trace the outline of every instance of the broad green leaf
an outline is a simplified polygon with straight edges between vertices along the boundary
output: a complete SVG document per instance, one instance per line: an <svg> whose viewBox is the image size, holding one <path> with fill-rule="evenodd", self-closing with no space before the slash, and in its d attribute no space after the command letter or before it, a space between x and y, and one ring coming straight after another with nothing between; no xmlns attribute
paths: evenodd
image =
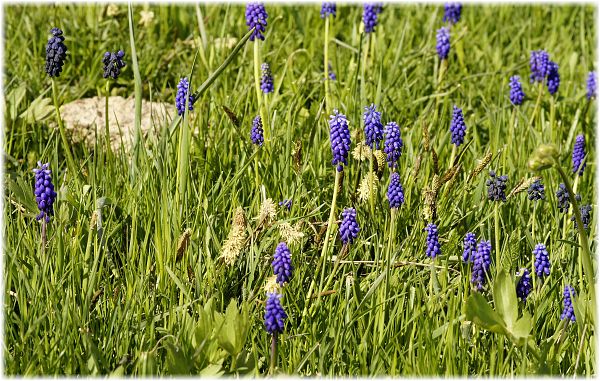
<svg viewBox="0 0 600 381"><path fill-rule="evenodd" d="M511 331L517 320L518 312L518 305L515 285L509 275L503 269L496 278L494 282L493 293L496 309L500 315L501 315L508 330Z"/></svg>
<svg viewBox="0 0 600 381"><path fill-rule="evenodd" d="M525 311L522 316L515 324L510 331L511 335L512 335L512 339L515 345L520 346L524 345L527 341L530 332L532 328L532 320L530 315Z"/></svg>
<svg viewBox="0 0 600 381"><path fill-rule="evenodd" d="M54 109L51 98L43 98L43 95L41 95L33 101L30 105L27 110L22 113L19 117L24 118L27 123L33 123L45 120L46 118L50 116Z"/></svg>
<svg viewBox="0 0 600 381"><path fill-rule="evenodd" d="M480 293L475 293L468 298L466 305L466 318L483 328L492 332L503 334L507 333L505 325L500 315L490 307L486 299Z"/></svg>

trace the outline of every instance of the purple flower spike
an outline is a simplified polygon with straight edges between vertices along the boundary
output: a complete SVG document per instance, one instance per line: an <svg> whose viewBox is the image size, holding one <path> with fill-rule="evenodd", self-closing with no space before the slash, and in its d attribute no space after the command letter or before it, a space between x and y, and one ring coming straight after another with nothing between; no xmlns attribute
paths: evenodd
<svg viewBox="0 0 600 381"><path fill-rule="evenodd" d="M508 179L506 175L496 176L495 171L491 170L489 171L490 179L486 180L486 185L488 188L488 199L494 201L501 201L506 202L506 197L505 193L506 187L506 183Z"/></svg>
<svg viewBox="0 0 600 381"><path fill-rule="evenodd" d="M426 226L425 230L427 231L426 246L426 255L433 259L441 253L438 234L438 229L436 225L431 223Z"/></svg>
<svg viewBox="0 0 600 381"><path fill-rule="evenodd" d="M52 36L48 40L46 50L46 57L45 72L51 77L58 77L62 71L63 64L66 58L67 48L64 42L65 38L61 29L57 28L52 28L50 32Z"/></svg>
<svg viewBox="0 0 600 381"><path fill-rule="evenodd" d="M510 91L510 100L513 105L520 105L523 103L525 96L519 76L512 76L509 81Z"/></svg>
<svg viewBox="0 0 600 381"><path fill-rule="evenodd" d="M530 57L530 67L531 71L530 80L532 82L543 82L549 74L550 68L550 63L549 56L547 52L543 50L536 51L532 51Z"/></svg>
<svg viewBox="0 0 600 381"><path fill-rule="evenodd" d="M189 111L193 111L194 98L189 89L189 80L185 77L180 80L180 81L177 87L176 100L176 107L178 111L178 115L183 115L185 111L186 97L186 93L188 97L188 107Z"/></svg>
<svg viewBox="0 0 600 381"><path fill-rule="evenodd" d="M356 220L356 210L353 208L346 208L342 213L342 221L340 227L340 232L341 240L344 245L353 243L353 241L357 238L360 228Z"/></svg>
<svg viewBox="0 0 600 381"><path fill-rule="evenodd" d="M388 166L393 170L398 166L397 162L402 154L403 142L400 135L400 129L397 123L393 122L389 122L384 129L385 140L384 145L384 153L386 154Z"/></svg>
<svg viewBox="0 0 600 381"><path fill-rule="evenodd" d="M45 217L46 222L50 222L50 216L53 216L54 212L53 205L57 195L54 189L51 176L51 171L49 168L49 163L43 164L38 161L38 168L34 169L35 177L35 186L34 193L40 213L36 218L38 220Z"/></svg>
<svg viewBox="0 0 600 381"><path fill-rule="evenodd" d="M343 165L348 165L347 159L351 144L350 133L346 116L335 109L334 114L330 116L329 124L330 128L330 140L332 153L333 157L332 164L337 166L337 171L340 172L343 170Z"/></svg>
<svg viewBox="0 0 600 381"><path fill-rule="evenodd" d="M293 268L291 261L291 253L285 242L280 242L276 248L272 265L274 273L277 277L276 281L281 285L287 282L291 279Z"/></svg>
<svg viewBox="0 0 600 381"><path fill-rule="evenodd" d="M532 290L532 283L530 274L527 269L522 269L522 274L517 284L516 289L517 296L522 302L526 302L528 296Z"/></svg>
<svg viewBox="0 0 600 381"><path fill-rule="evenodd" d="M550 270L551 266L548 252L544 244L539 243L534 247L533 253L535 258L534 262L535 272L538 277L542 278L546 276L550 275Z"/></svg>
<svg viewBox="0 0 600 381"><path fill-rule="evenodd" d="M326 18L331 15L331 16L336 17L336 4L332 2L323 2L320 14L321 18L325 19Z"/></svg>
<svg viewBox="0 0 600 381"><path fill-rule="evenodd" d="M491 264L491 245L490 241L483 240L478 243L476 252L473 257L473 263L471 283L472 283L476 286L477 290L481 291L486 282L486 275L488 271Z"/></svg>
<svg viewBox="0 0 600 381"><path fill-rule="evenodd" d="M576 319L572 302L572 298L576 296L575 290L572 286L568 285L564 289L563 295L564 299L563 302L564 307L563 311L560 316L561 320L568 320L575 323Z"/></svg>
<svg viewBox="0 0 600 381"><path fill-rule="evenodd" d="M455 105L453 107L453 117L451 121L450 132L451 130L451 142L457 147L461 145L464 141L464 139L466 132L466 127L464 119L462 110Z"/></svg>
<svg viewBox="0 0 600 381"><path fill-rule="evenodd" d="M280 298L281 300L281 295L276 293L267 293L267 297L265 314L264 319L265 328L269 334L273 335L284 332L284 323L287 318L287 315L281 305Z"/></svg>
<svg viewBox="0 0 600 381"><path fill-rule="evenodd" d="M365 29L365 33L370 33L374 32L377 24L378 14L381 13L383 4L379 3L365 3L363 11L363 21Z"/></svg>
<svg viewBox="0 0 600 381"><path fill-rule="evenodd" d="M594 72L589 72L586 85L587 85L587 94L586 94L588 101L592 98L597 96L597 84L596 73Z"/></svg>
<svg viewBox="0 0 600 381"><path fill-rule="evenodd" d="M559 67L555 62L551 61L549 63L549 71L547 79L547 87L550 94L553 95L558 91L560 84L560 76L558 71Z"/></svg>
<svg viewBox="0 0 600 381"><path fill-rule="evenodd" d="M246 24L249 30L256 28L251 35L249 39L253 41L257 38L263 41L265 38L263 34L267 25L267 21L268 15L265 9L264 4L260 3L248 3L246 6L245 16L246 18Z"/></svg>
<svg viewBox="0 0 600 381"><path fill-rule="evenodd" d="M271 93L274 91L274 87L272 74L269 66L266 62L261 65L261 71L262 73L260 83L260 87L263 92L263 93L268 94L266 93Z"/></svg>
<svg viewBox="0 0 600 381"><path fill-rule="evenodd" d="M462 5L459 3L446 3L444 7L444 11L443 22L448 22L451 24L455 24L460 20L461 16Z"/></svg>
<svg viewBox="0 0 600 381"><path fill-rule="evenodd" d="M125 53L121 50L113 53L109 52L105 53L102 61L104 65L103 68L103 78L111 78L116 80L120 74L121 69L127 65L123 60Z"/></svg>
<svg viewBox="0 0 600 381"><path fill-rule="evenodd" d="M449 54L450 48L450 30L446 27L442 27L437 31L436 38L436 48L438 55L441 60L447 59Z"/></svg>
<svg viewBox="0 0 600 381"><path fill-rule="evenodd" d="M364 127L364 132L366 141L366 145L374 149L374 148L379 149L380 142L383 138L383 126L381 122L381 113L376 110L376 106L373 104L369 105L371 106L365 107L365 111L363 115Z"/></svg>
<svg viewBox="0 0 600 381"><path fill-rule="evenodd" d="M397 209L401 207L404 202L404 193L403 188L400 182L400 177L397 172L393 172L390 177L390 183L388 187L387 194L388 201L389 203L390 209Z"/></svg>
<svg viewBox="0 0 600 381"><path fill-rule="evenodd" d="M260 146L262 146L264 142L264 137L263 126L262 121L260 116L256 116L253 120L252 124L251 133L251 140L253 144Z"/></svg>
<svg viewBox="0 0 600 381"><path fill-rule="evenodd" d="M537 179L531 184L527 190L528 198L530 200L536 201L541 200L545 200L545 188L540 179Z"/></svg>
<svg viewBox="0 0 600 381"><path fill-rule="evenodd" d="M469 262L473 261L473 258L476 251L476 247L477 243L475 234L471 232L468 232L465 237L463 243L463 248L464 246L462 258L464 262Z"/></svg>
<svg viewBox="0 0 600 381"><path fill-rule="evenodd" d="M574 145L572 156L573 173L577 173L580 176L582 176L586 165L585 160L586 153L585 150L585 139L584 135L580 134L576 138Z"/></svg>

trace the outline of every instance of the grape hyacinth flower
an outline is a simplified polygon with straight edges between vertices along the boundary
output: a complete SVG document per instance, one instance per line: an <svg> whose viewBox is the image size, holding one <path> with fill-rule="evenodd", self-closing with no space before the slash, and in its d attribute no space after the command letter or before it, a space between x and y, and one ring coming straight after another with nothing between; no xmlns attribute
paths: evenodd
<svg viewBox="0 0 600 381"><path fill-rule="evenodd" d="M46 57L45 72L51 77L58 77L60 74L66 58L67 48L64 42L65 38L61 29L55 27L50 30L51 36L48 40L46 50Z"/></svg>
<svg viewBox="0 0 600 381"><path fill-rule="evenodd" d="M125 53L121 49L117 52L113 53L106 51L102 61L104 66L103 69L103 78L111 78L116 80L120 74L121 69L127 65L123 60Z"/></svg>
<svg viewBox="0 0 600 381"><path fill-rule="evenodd" d="M248 3L245 10L246 24L249 30L256 28L252 33L249 39L253 41L257 38L263 41L265 38L263 34L267 25L267 21L268 15L263 3Z"/></svg>
<svg viewBox="0 0 600 381"><path fill-rule="evenodd" d="M464 141L466 130L466 126L464 120L462 109L454 105L453 108L453 117L451 121L450 132L451 130L451 142L457 147L461 145Z"/></svg>
<svg viewBox="0 0 600 381"><path fill-rule="evenodd" d="M256 116L253 120L252 124L251 133L251 139L252 143L259 146L259 147L263 145L264 141L264 133L263 128L262 121L260 116Z"/></svg>
<svg viewBox="0 0 600 381"><path fill-rule="evenodd" d="M461 16L462 4L458 3L446 3L444 6L444 11L443 22L448 22L452 24L456 24L460 20Z"/></svg>
<svg viewBox="0 0 600 381"><path fill-rule="evenodd" d="M582 205L580 208L580 212L583 225L584 229L587 230L591 220L591 215L592 207L589 205ZM575 215L571 216L571 221L576 221Z"/></svg>
<svg viewBox="0 0 600 381"><path fill-rule="evenodd" d="M291 261L291 253L285 242L280 242L276 248L272 265L274 273L277 277L276 279L279 284L282 285L290 280L292 275L293 267Z"/></svg>
<svg viewBox="0 0 600 381"><path fill-rule="evenodd" d="M506 189L507 175L497 176L496 175L495 171L491 170L490 169L489 174L491 178L486 181L486 185L488 188L488 199L494 201L500 201L506 202L505 191Z"/></svg>
<svg viewBox="0 0 600 381"><path fill-rule="evenodd" d="M403 142L400 135L400 129L396 122L389 122L384 129L385 140L384 145L384 152L386 155L386 160L390 169L394 170L398 166L397 162L402 154Z"/></svg>
<svg viewBox="0 0 600 381"><path fill-rule="evenodd" d="M532 51L530 57L530 68L531 72L530 79L531 83L536 82L543 82L549 74L550 68L550 63L549 56L547 52L543 50L539 50L537 51Z"/></svg>
<svg viewBox="0 0 600 381"><path fill-rule="evenodd" d="M284 199L283 201L279 202L279 206L281 206L287 208L288 211L290 211L292 206L292 200L290 199Z"/></svg>
<svg viewBox="0 0 600 381"><path fill-rule="evenodd" d="M482 290L486 282L486 273L488 272L491 262L491 245L490 241L483 240L478 243L476 251L473 257L473 263L471 283L473 283L479 291Z"/></svg>
<svg viewBox="0 0 600 381"><path fill-rule="evenodd" d="M448 27L442 27L437 31L436 38L436 48L438 55L441 60L447 59L449 54L450 48L450 33Z"/></svg>
<svg viewBox="0 0 600 381"><path fill-rule="evenodd" d="M182 77L177 87L176 100L176 107L178 111L178 115L183 115L185 111L186 97L186 93L188 96L188 110L193 112L193 105L194 99L193 95L189 91L189 82L187 77Z"/></svg>
<svg viewBox="0 0 600 381"><path fill-rule="evenodd" d="M584 161L586 155L585 148L585 136L581 134L576 137L573 150L572 157L573 173L578 173L579 176L582 176L586 165L585 160Z"/></svg>
<svg viewBox="0 0 600 381"><path fill-rule="evenodd" d="M324 19L331 15L331 16L336 17L336 4L332 2L324 2L323 1L321 10L320 15L321 18Z"/></svg>
<svg viewBox="0 0 600 381"><path fill-rule="evenodd" d="M281 304L280 300L282 295L277 293L267 293L266 310L265 309L264 321L265 327L268 333L272 335L275 335L284 331L284 322L287 316Z"/></svg>
<svg viewBox="0 0 600 381"><path fill-rule="evenodd" d="M365 111L363 115L364 125L364 132L367 146L368 146L372 149L379 149L380 142L383 138L383 126L381 122L381 112L376 111L376 107L373 103L369 106L365 107Z"/></svg>
<svg viewBox="0 0 600 381"><path fill-rule="evenodd" d="M266 93L271 93L274 91L274 87L272 74L269 66L266 62L261 65L261 69L262 75L260 81L260 87L263 92L263 93L268 94Z"/></svg>
<svg viewBox="0 0 600 381"><path fill-rule="evenodd" d="M528 269L522 269L522 274L517 284L516 288L516 292L517 296L522 302L526 302L528 296L532 290L532 283L530 274Z"/></svg>
<svg viewBox="0 0 600 381"><path fill-rule="evenodd" d="M330 125L330 140L333 159L332 164L337 166L337 171L340 172L343 170L343 164L348 166L347 158L351 143L350 133L346 116L342 114L336 109L334 109L334 114L330 116L329 127Z"/></svg>
<svg viewBox="0 0 600 381"><path fill-rule="evenodd" d="M335 81L337 79L336 75L333 70L331 63L328 63L328 75L330 80Z"/></svg>
<svg viewBox="0 0 600 381"><path fill-rule="evenodd" d="M551 61L549 63L549 70L547 80L547 87L550 94L553 95L557 92L560 84L560 76L558 71L559 67L555 62Z"/></svg>
<svg viewBox="0 0 600 381"><path fill-rule="evenodd" d="M513 105L520 105L523 103L525 96L519 76L513 76L509 78L510 94L510 100Z"/></svg>
<svg viewBox="0 0 600 381"><path fill-rule="evenodd" d="M563 213L567 213L569 209L570 205L570 201L568 192L564 183L560 183L559 186L558 190L556 192L557 202L559 211ZM576 200L579 201L581 200L581 196L578 194L576 194L575 197Z"/></svg>
<svg viewBox="0 0 600 381"><path fill-rule="evenodd" d="M587 80L587 94L586 94L588 101L592 98L597 96L597 86L596 73L594 72L589 72Z"/></svg>
<svg viewBox="0 0 600 381"><path fill-rule="evenodd" d="M462 257L463 261L468 262L473 261L474 255L476 251L476 247L477 243L475 234L471 232L468 232L465 236L463 243L463 247L464 247Z"/></svg>
<svg viewBox="0 0 600 381"><path fill-rule="evenodd" d="M365 29L365 33L369 33L374 32L376 27L377 23L378 14L382 11L382 3L365 3L363 13L363 21Z"/></svg>
<svg viewBox="0 0 600 381"><path fill-rule="evenodd" d="M427 231L426 246L426 255L433 259L441 253L438 234L438 229L436 225L430 222L425 229Z"/></svg>
<svg viewBox="0 0 600 381"><path fill-rule="evenodd" d="M559 319L563 320L568 320L575 323L576 319L572 303L572 299L575 295L575 289L569 285L566 285L564 289L563 296L564 297L563 304L564 308Z"/></svg>
<svg viewBox="0 0 600 381"><path fill-rule="evenodd" d="M49 168L49 163L42 164L42 163L38 161L38 168L34 169L35 177L35 186L34 193L40 213L35 219L38 220L44 218L46 222L50 222L50 216L53 216L54 212L53 206L57 195L54 189L51 176L51 171Z"/></svg>
<svg viewBox="0 0 600 381"><path fill-rule="evenodd" d="M403 188L400 182L400 177L397 172L393 172L390 177L390 183L388 187L387 194L390 209L397 209L401 207L404 202L404 193Z"/></svg>
<svg viewBox="0 0 600 381"><path fill-rule="evenodd" d="M359 226L356 220L356 210L353 208L347 208L343 210L341 217L342 221L340 227L340 234L341 240L344 245L353 243L353 242L357 237L360 230Z"/></svg>
<svg viewBox="0 0 600 381"><path fill-rule="evenodd" d="M550 270L551 264L550 265L549 255L545 245L540 243L536 245L533 251L534 257L535 255L534 266L536 275L541 278L550 274Z"/></svg>
<svg viewBox="0 0 600 381"><path fill-rule="evenodd" d="M541 179L537 178L527 189L528 199L531 200L535 201L540 200L545 200L545 189L543 183L542 185Z"/></svg>

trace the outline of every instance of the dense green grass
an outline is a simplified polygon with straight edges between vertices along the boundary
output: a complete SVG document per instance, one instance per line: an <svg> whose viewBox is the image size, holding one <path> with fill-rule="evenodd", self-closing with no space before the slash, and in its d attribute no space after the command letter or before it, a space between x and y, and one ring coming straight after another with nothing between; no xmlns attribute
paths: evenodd
<svg viewBox="0 0 600 381"><path fill-rule="evenodd" d="M263 326L265 280L273 274L270 264L283 222L299 223L305 237L291 245L294 276L284 288L282 302L289 316L284 334L279 337L278 373L308 375L457 375L595 374L595 327L579 310L577 324L560 323L563 286L571 283L582 296L589 290L572 221L557 211L555 192L561 180L555 170L541 171L547 198L535 207L523 191L499 206L500 235L494 235L494 204L486 199L487 168L509 176L509 191L522 178L532 178L526 159L541 142L559 146L561 163L570 173L570 157L575 135L585 133L589 164L576 186L584 204L595 204L594 106L585 99L585 79L596 58L596 9L590 6L464 6L462 20L452 28L452 48L444 81L436 88L439 61L435 52L435 32L442 24L443 6L385 6L376 31L362 82L361 6L339 5L337 18L331 23L329 54L338 81L331 82L331 106L348 115L354 147L362 138L362 108L373 101L382 112L382 122L397 121L405 144L399 168L406 201L396 216L395 230L390 232L390 212L385 196L390 169L384 168L373 208L357 199L356 187L370 167L350 157L337 201L336 219L344 207L356 207L361 233L335 272L332 257L343 250L335 226L323 273L331 282L325 291L318 266L334 185L323 84L323 23L316 5L287 7L268 5L269 23L260 55L271 65L277 92L268 96L268 142L258 152L249 140L251 121L258 112L253 73L253 44L248 42L196 104L190 119L189 157L182 196L176 197L180 130L186 123L169 132L169 123L156 126L160 133L143 141L135 153L107 152L100 137L95 150L79 145L71 147L82 179L68 171L59 132L48 127L55 115L32 123L18 117L37 97L51 98L50 81L43 72L46 33L55 25L64 30L70 58L57 82L61 103L104 93L101 63L103 51L124 49L128 65L111 91L124 96L135 95L126 5L120 5L118 16L106 17L106 7L95 5L34 6L8 5L4 7L5 96L25 85L24 99L16 104L8 95L5 115L4 278L4 353L6 374L167 374L268 373L271 341ZM500 250L503 267L513 276L520 267L531 267L533 245L544 242L550 253L553 273L543 282L535 278L533 294L517 308L533 315L529 343L543 352L544 361L536 360L529 349L467 321L466 301L470 293L470 266L461 263L462 239L468 230L493 243L492 283L497 270L496 253ZM178 79L190 73L197 50L187 42L201 37L195 6L153 5L154 20L150 26L135 26L135 41L144 98L173 102ZM434 263L425 256L424 193L432 187L436 170L431 150L437 154L440 177L450 167L451 149L449 129L453 103L463 108L468 129L465 149L457 152L461 170L439 193L436 210L443 254ZM208 45L197 54L191 88L196 89L229 56L230 48L216 48L215 39L246 34L243 5L200 6ZM42 251L33 190L33 169L37 160L50 163L58 194L55 216L48 227L48 247ZM561 86L555 98L545 91L531 126L527 125L535 109L538 88L528 83L530 50L545 49L560 66ZM237 206L245 211L249 241L235 263L227 267L219 257ZM275 220L264 224L256 218L265 199L294 199L291 212L279 207ZM528 100L516 110L508 100L508 77L520 74ZM388 299L384 299L385 265L371 262L384 257L391 236L391 258L400 264L390 270ZM181 261L177 261L178 239L187 228L192 234ZM312 278L326 295L305 304ZM486 169L470 180L469 175L487 153L494 155ZM232 109L241 123L237 128L221 107ZM592 222L588 232L594 253L596 228ZM495 310L490 284L482 293ZM232 299L242 311L236 317L233 307L222 317ZM428 127L431 149L426 151L423 128ZM583 296L576 301L578 308L592 305ZM135 25L143 7L134 6Z"/></svg>

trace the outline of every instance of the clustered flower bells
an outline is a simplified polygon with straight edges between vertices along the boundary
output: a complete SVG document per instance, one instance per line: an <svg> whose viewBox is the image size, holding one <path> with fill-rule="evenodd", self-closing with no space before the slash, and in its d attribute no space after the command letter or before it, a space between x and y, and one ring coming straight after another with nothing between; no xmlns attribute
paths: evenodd
<svg viewBox="0 0 600 381"><path fill-rule="evenodd" d="M193 95L189 92L189 82L186 76L180 80L180 81L177 87L176 100L176 106L179 116L183 115L185 111L186 99L186 94L188 98L188 107L189 111L193 111L193 107L194 99Z"/></svg>
<svg viewBox="0 0 600 381"><path fill-rule="evenodd" d="M51 171L49 168L49 163L43 164L38 161L38 168L34 169L35 177L35 186L34 193L40 213L36 218L38 220L45 218L46 223L50 221L50 216L53 216L54 212L53 205L57 195L54 189L51 176Z"/></svg>
<svg viewBox="0 0 600 381"><path fill-rule="evenodd" d="M589 205L582 205L580 208L580 212L583 225L584 229L587 230L589 225L591 221L591 215L592 207ZM574 215L572 216L571 217L571 221L576 221L575 215Z"/></svg>
<svg viewBox="0 0 600 381"><path fill-rule="evenodd" d="M397 209L401 207L404 202L404 191L402 186L400 182L400 177L397 172L393 172L390 177L390 183L388 187L387 194L388 201L389 203L390 209Z"/></svg>
<svg viewBox="0 0 600 381"><path fill-rule="evenodd" d="M120 74L121 69L125 67L126 63L122 60L125 54L122 50L113 53L106 51L102 60L103 64L103 78L111 78L116 80Z"/></svg>
<svg viewBox="0 0 600 381"><path fill-rule="evenodd" d="M530 55L530 68L531 72L530 79L531 82L543 82L549 74L550 70L550 63L549 56L547 52L543 50L536 51L532 51Z"/></svg>
<svg viewBox="0 0 600 381"><path fill-rule="evenodd" d="M438 55L441 60L447 59L449 54L450 48L450 30L446 27L442 27L437 30L436 39L436 48Z"/></svg>
<svg viewBox="0 0 600 381"><path fill-rule="evenodd" d="M45 72L51 77L58 77L60 74L66 58L67 48L64 42L65 38L61 29L55 27L50 30L51 36L48 40L46 51L46 57Z"/></svg>
<svg viewBox="0 0 600 381"><path fill-rule="evenodd" d="M581 134L576 137L573 150L572 157L573 173L577 173L580 176L582 176L586 165L585 158L586 154L585 149L585 136Z"/></svg>
<svg viewBox="0 0 600 381"><path fill-rule="evenodd" d="M519 76L513 76L509 78L510 96L510 100L512 104L517 106L522 104L524 100L525 96Z"/></svg>
<svg viewBox="0 0 600 381"><path fill-rule="evenodd" d="M444 11L443 22L448 22L451 24L455 24L459 21L460 21L461 16L462 4L458 3L446 3L444 6Z"/></svg>
<svg viewBox="0 0 600 381"><path fill-rule="evenodd" d="M274 274L277 276L277 282L281 285L288 282L291 279L293 268L291 261L291 253L285 242L280 242L276 248L272 265Z"/></svg>
<svg viewBox="0 0 600 381"><path fill-rule="evenodd" d="M572 298L576 295L575 290L572 286L566 285L564 289L563 296L564 297L563 304L564 308L559 319L564 320L568 320L575 323L576 319L572 302Z"/></svg>
<svg viewBox="0 0 600 381"><path fill-rule="evenodd" d="M486 180L486 185L488 188L488 199L494 201L501 201L506 202L506 197L505 193L506 187L506 183L508 179L506 175L496 176L495 171L491 170L489 171L490 179Z"/></svg>
<svg viewBox="0 0 600 381"><path fill-rule="evenodd" d="M557 63L550 61L549 64L549 70L547 80L547 87L550 94L553 95L557 92L560 84L560 76L558 71L559 67Z"/></svg>
<svg viewBox="0 0 600 381"><path fill-rule="evenodd" d="M280 302L281 294L273 293L267 293L266 309L264 317L264 321L265 327L268 333L273 335L284 332L284 322L287 316Z"/></svg>
<svg viewBox="0 0 600 381"><path fill-rule="evenodd" d="M351 144L350 133L346 116L335 109L334 114L330 116L329 124L330 128L330 140L333 159L332 164L337 166L337 171L340 172L343 170L343 165L348 165L347 159Z"/></svg>
<svg viewBox="0 0 600 381"><path fill-rule="evenodd" d="M535 272L538 277L542 278L550 274L550 270L551 264L550 265L549 255L545 245L540 243L536 245L533 251L535 258L534 262Z"/></svg>
<svg viewBox="0 0 600 381"><path fill-rule="evenodd" d="M366 145L373 149L379 149L380 142L383 138L383 126L381 122L381 112L376 111L376 107L373 103L369 106L365 107L365 111L363 115L364 127L364 132L366 141Z"/></svg>
<svg viewBox="0 0 600 381"><path fill-rule="evenodd" d="M541 200L545 200L545 190L544 186L541 181L542 180L538 178L529 186L527 190L528 198L530 200L536 201Z"/></svg>
<svg viewBox="0 0 600 381"><path fill-rule="evenodd" d="M266 62L261 65L261 73L262 73L260 81L260 87L264 94L272 93L274 91L274 87L272 74L269 66Z"/></svg>
<svg viewBox="0 0 600 381"><path fill-rule="evenodd" d="M486 282L486 274L488 271L491 264L491 245L490 241L483 240L478 243L476 252L473 257L473 263L471 283L472 283L476 286L477 290L482 290Z"/></svg>
<svg viewBox="0 0 600 381"><path fill-rule="evenodd" d="M324 19L331 15L331 16L336 17L336 4L332 2L324 2L323 1L322 6L320 13L320 17Z"/></svg>
<svg viewBox="0 0 600 381"><path fill-rule="evenodd" d="M363 21L365 29L365 33L370 33L374 32L377 24L378 15L382 10L382 3L365 3L363 10Z"/></svg>
<svg viewBox="0 0 600 381"><path fill-rule="evenodd" d="M472 261L475 253L476 253L476 247L477 243L475 234L471 232L469 232L465 235L463 243L463 253L462 257L463 261L468 262Z"/></svg>
<svg viewBox="0 0 600 381"><path fill-rule="evenodd" d="M403 142L400 135L400 129L396 122L389 122L384 128L385 141L384 146L384 151L386 155L387 159L388 167L393 170L398 166L397 162L400 157L402 152Z"/></svg>
<svg viewBox="0 0 600 381"><path fill-rule="evenodd" d="M262 146L264 142L264 133L263 128L262 121L260 116L256 116L253 120L252 124L251 133L251 140L253 144L260 146Z"/></svg>
<svg viewBox="0 0 600 381"><path fill-rule="evenodd" d="M527 297L532 292L532 284L531 277L528 269L522 269L522 274L520 277L516 287L516 292L517 296L522 302L526 302Z"/></svg>
<svg viewBox="0 0 600 381"><path fill-rule="evenodd" d="M426 255L433 259L441 253L438 234L438 229L436 225L430 222L425 229L427 231L426 246Z"/></svg>
<svg viewBox="0 0 600 381"><path fill-rule="evenodd" d="M264 4L260 3L248 3L245 10L246 24L249 30L256 28L252 33L249 39L253 41L257 38L263 41L265 38L263 34L267 25L267 21L268 15L265 9Z"/></svg>
<svg viewBox="0 0 600 381"><path fill-rule="evenodd" d="M587 94L586 94L588 101L592 98L597 96L597 84L596 73L594 72L589 72L587 79L586 85L587 89Z"/></svg>
<svg viewBox="0 0 600 381"><path fill-rule="evenodd" d="M340 236L341 240L344 245L348 244L352 244L357 237L360 230L359 226L356 219L356 210L353 208L347 208L343 210L341 217L342 219L340 227Z"/></svg>
<svg viewBox="0 0 600 381"><path fill-rule="evenodd" d="M450 132L451 130L451 142L457 147L461 145L464 141L464 139L466 132L466 127L462 110L455 105L453 107L453 117L451 121Z"/></svg>
<svg viewBox="0 0 600 381"><path fill-rule="evenodd" d="M564 183L560 183L559 186L558 190L556 192L557 202L559 211L563 213L567 213L570 207L570 201L568 192ZM581 200L581 196L578 194L574 196L576 200L579 201Z"/></svg>

